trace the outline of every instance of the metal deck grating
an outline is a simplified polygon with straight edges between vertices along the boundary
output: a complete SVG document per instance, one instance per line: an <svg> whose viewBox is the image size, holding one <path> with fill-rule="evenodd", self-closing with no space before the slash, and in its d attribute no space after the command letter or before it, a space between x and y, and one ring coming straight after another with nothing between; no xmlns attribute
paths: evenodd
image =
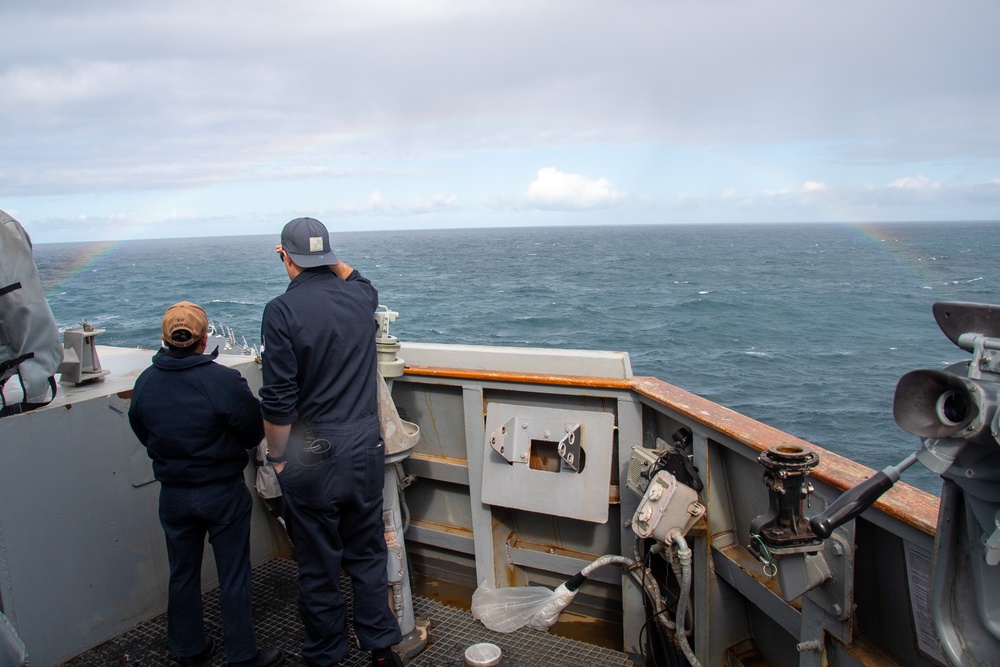
<svg viewBox="0 0 1000 667"><path fill-rule="evenodd" d="M500 647L503 653L501 667L634 667L633 663L626 654L609 649L528 629L508 634L492 632L473 619L470 613L426 598L413 596L415 617L430 620L430 640L426 649L409 663L409 667L464 667L464 650L474 643L491 642ZM296 603L296 568L293 560L278 557L256 568L253 575L253 599L258 646L278 646L297 658L303 637L303 630ZM148 667L175 664L166 645L166 616L162 615L137 626L64 664L68 667ZM213 589L203 597L207 631L218 638L222 637L218 589ZM355 649L349 655L342 667L368 667L370 660L366 652ZM209 666L223 667L227 664L221 646ZM350 605L351 597L349 579L342 579L342 587Z"/></svg>

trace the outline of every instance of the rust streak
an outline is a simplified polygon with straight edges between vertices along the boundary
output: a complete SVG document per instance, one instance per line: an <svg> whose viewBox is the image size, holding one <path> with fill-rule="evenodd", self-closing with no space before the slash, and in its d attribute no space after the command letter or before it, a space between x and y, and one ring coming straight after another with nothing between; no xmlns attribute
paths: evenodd
<svg viewBox="0 0 1000 667"><path fill-rule="evenodd" d="M542 544L526 541L514 535L514 541L509 545L513 548L540 553L546 553L552 555L558 555L579 560L592 561L600 555L571 549L560 546L556 543L546 544Z"/></svg>
<svg viewBox="0 0 1000 667"><path fill-rule="evenodd" d="M829 640L835 642L842 647L845 652L863 665L896 665L900 664L890 655L872 641L859 634L855 634L850 644L845 644L833 635L829 635Z"/></svg>
<svg viewBox="0 0 1000 667"><path fill-rule="evenodd" d="M411 459L451 466L462 468L468 468L468 462L464 459L460 459L452 457L416 452L410 455Z"/></svg>
<svg viewBox="0 0 1000 667"><path fill-rule="evenodd" d="M454 535L472 540L473 538L473 531L467 528L434 522L423 520L412 520L411 525L421 527L432 531Z"/></svg>
<svg viewBox="0 0 1000 667"><path fill-rule="evenodd" d="M718 549L749 576L766 588L777 597L781 598L781 593L779 583L776 577L767 577L762 570L762 564L741 545L735 544Z"/></svg>

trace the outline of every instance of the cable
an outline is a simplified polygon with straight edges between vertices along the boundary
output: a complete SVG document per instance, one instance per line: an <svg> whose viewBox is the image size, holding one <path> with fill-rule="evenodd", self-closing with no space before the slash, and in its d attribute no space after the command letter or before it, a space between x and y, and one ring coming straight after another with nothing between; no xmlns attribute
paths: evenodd
<svg viewBox="0 0 1000 667"><path fill-rule="evenodd" d="M674 529L668 536L678 548L677 557L681 565L682 575L678 605L676 615L676 636L683 652L692 667L701 667L700 663L689 645L685 626L686 609L690 593L692 572L691 567L693 557L692 553L680 531Z"/></svg>
<svg viewBox="0 0 1000 667"><path fill-rule="evenodd" d="M647 572L652 572L652 556L662 550L662 544L658 542L642 556L642 576L637 581L644 591L643 604L646 615L646 621L640 633L640 646L642 633L649 628L648 636L649 656L654 667L686 667L686 661L668 633L674 629L674 624L669 617L670 611L659 591L659 585L655 580L648 580L646 576ZM651 592L655 587L656 591L655 597Z"/></svg>

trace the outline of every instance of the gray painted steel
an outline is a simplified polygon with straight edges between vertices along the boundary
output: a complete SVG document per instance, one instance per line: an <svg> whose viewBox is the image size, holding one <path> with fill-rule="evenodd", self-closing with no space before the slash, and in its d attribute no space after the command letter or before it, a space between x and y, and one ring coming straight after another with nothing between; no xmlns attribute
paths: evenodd
<svg viewBox="0 0 1000 667"><path fill-rule="evenodd" d="M420 426L421 439L403 466L417 480L405 490L406 548L413 570L465 586L558 585L571 573L604 554L634 555L635 537L628 525L640 498L625 485L632 447L654 448L683 426L692 431L691 461L705 485L700 497L708 513L686 538L694 555L691 618L696 632L691 642L703 665L739 664L741 651L771 664L820 664L810 641L830 646L821 658L831 665L870 664L885 659L912 665L938 665L932 648L918 637L910 603L920 592L909 578L908 553L931 553L934 537L872 507L843 535L846 548L835 589L813 600L809 594L794 604L783 601L748 550L750 523L769 506L755 450L703 424L702 415L686 414L624 389L406 375L393 380L392 395L402 418ZM54 404L40 411L0 420L0 602L37 664L55 664L165 611L166 557L156 511L157 484L152 482L148 460L126 424L129 392L136 376L149 362L150 352L101 348L103 365L112 371L105 382L65 390ZM599 415L607 421L591 462L589 431L580 431L590 467L600 471L594 478L560 469L571 483L556 495L575 499L568 505L541 503L529 496L552 497L534 481L509 489L492 470L515 463L488 461L496 452L486 442L504 412L541 419ZM444 366L555 373L560 369L587 376L630 377L627 355L560 351L551 365L540 351L462 348ZM623 650L638 654L645 620L639 588L615 567L588 578L568 611L621 624ZM255 509L252 552L255 564L289 552L283 532L260 504ZM404 353L408 363L421 365L449 352L447 346L413 347ZM241 370L256 391L260 381L258 364L242 356L225 359ZM840 492L817 483L814 512L830 503ZM578 512L580 504L599 502L604 523ZM215 586L214 567L206 556L205 586ZM535 664L562 664L556 658Z"/></svg>
<svg viewBox="0 0 1000 667"><path fill-rule="evenodd" d="M128 396L136 375L148 364L152 352L132 350L102 350L105 366L113 369L106 382L79 387L61 386L58 399L43 409L0 420L0 569L0 598L4 611L26 645L33 665L52 665L163 611L166 603L167 564L165 544L158 518L158 484L152 481L151 463L127 424ZM260 502L256 503L252 527L252 558L255 565L287 549ZM252 388L259 386L259 375L253 360L237 357L229 359L249 378ZM209 546L202 578L207 588L218 583Z"/></svg>

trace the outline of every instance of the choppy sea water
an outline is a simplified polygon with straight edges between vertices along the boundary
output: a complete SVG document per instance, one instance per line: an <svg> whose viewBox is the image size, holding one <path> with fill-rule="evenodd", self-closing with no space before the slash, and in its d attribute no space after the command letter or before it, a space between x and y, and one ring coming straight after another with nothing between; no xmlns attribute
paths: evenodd
<svg viewBox="0 0 1000 667"><path fill-rule="evenodd" d="M333 234L334 251L376 283L382 303L401 314L390 330L403 341L621 350L629 352L635 375L652 375L876 469L899 462L919 444L894 424L891 413L894 384L903 373L918 368L938 368L968 356L945 338L932 319L931 306L935 301L998 302L1000 223L925 223L868 226L828 225L698 225L437 230ZM35 245L35 259L53 311L61 328L86 320L105 330L98 344L153 348L158 345L160 316L169 304L186 299L203 305L211 318L256 345L264 303L285 289L288 278L273 251L279 229L271 236ZM937 494L940 480L917 464L904 474L903 480Z"/></svg>

